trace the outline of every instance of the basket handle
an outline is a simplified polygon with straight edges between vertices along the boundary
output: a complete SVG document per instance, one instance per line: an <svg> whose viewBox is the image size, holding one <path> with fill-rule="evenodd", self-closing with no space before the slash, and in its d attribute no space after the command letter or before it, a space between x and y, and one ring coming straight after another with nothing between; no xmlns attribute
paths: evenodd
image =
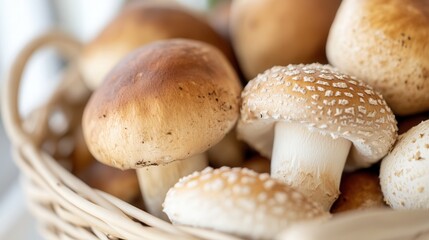
<svg viewBox="0 0 429 240"><path fill-rule="evenodd" d="M36 38L26 45L21 51L13 63L7 79L3 87L2 98L2 113L5 130L13 144L16 145L31 141L31 135L23 129L23 121L19 113L18 102L19 91L23 73L25 69L26 65L33 54L44 47L53 46L58 49L62 56L71 61L76 60L81 48L81 44L75 39L65 34L58 31L52 31Z"/></svg>

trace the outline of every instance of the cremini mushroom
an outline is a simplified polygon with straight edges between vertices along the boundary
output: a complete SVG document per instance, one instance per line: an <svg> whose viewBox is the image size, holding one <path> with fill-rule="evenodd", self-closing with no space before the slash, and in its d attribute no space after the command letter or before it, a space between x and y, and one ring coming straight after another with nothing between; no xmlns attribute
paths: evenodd
<svg viewBox="0 0 429 240"><path fill-rule="evenodd" d="M219 141L234 127L239 114L239 104L241 85L231 65L220 51L208 44L192 40L176 39L160 41L147 45L132 52L111 71L101 86L94 92L86 106L83 116L83 133L89 149L96 159L108 165L123 169L136 168L147 210L154 215L162 217L161 204L165 197L165 193L183 176L207 166L206 158L198 156Z"/></svg>
<svg viewBox="0 0 429 240"><path fill-rule="evenodd" d="M376 92L369 86L348 75L342 73L327 65L311 64L309 65L290 65L286 67L274 67L259 75L248 83L242 94L241 116L237 128L239 137L257 150L262 155L271 159L271 172L272 176L296 187L311 198L319 200L327 210L338 196L340 179L347 158L348 165L356 168L368 166L382 158L392 146L397 136L396 120L390 109L386 104L381 95Z"/></svg>
<svg viewBox="0 0 429 240"><path fill-rule="evenodd" d="M357 77L372 86L381 93L394 113L398 115L407 115L429 110L429 48L427 42L429 38L429 2L425 0L343 0L331 28L326 49L329 62L343 72Z"/></svg>
<svg viewBox="0 0 429 240"><path fill-rule="evenodd" d="M380 169L380 181L385 200L393 209L425 209L429 210L429 126L429 119L412 128L400 137L394 148L382 161Z"/></svg>
<svg viewBox="0 0 429 240"><path fill-rule="evenodd" d="M211 44L221 50L229 60L235 64L235 59L230 46L205 20L181 7L177 4L163 2L147 1L134 1L133 3L127 4L113 20L93 39L84 47L79 64L83 77L89 88L93 90L97 88L111 69L124 57L133 50L155 41L176 38L192 39L202 41Z"/></svg>
<svg viewBox="0 0 429 240"><path fill-rule="evenodd" d="M310 200L290 186L270 178L268 174L259 174L248 169L223 167L219 169L206 168L203 172L196 172L181 179L167 194L164 204L164 210L174 225L175 224L212 229L253 239L271 239L278 233L295 223L312 219L322 220L329 217L329 213L325 212L320 205Z"/></svg>

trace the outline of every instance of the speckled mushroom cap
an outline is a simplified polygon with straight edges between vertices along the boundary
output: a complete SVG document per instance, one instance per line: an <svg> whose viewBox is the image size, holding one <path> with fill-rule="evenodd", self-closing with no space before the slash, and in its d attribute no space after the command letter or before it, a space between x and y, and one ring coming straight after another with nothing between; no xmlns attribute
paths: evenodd
<svg viewBox="0 0 429 240"><path fill-rule="evenodd" d="M302 194L285 184L271 178L266 173L262 174L243 168L233 168L224 167L217 169L207 168L201 172L197 172L181 179L167 194L164 204L164 211L174 224L178 224L212 229L254 239L273 239L276 234L295 223L315 218L330 216L318 204L309 200Z"/></svg>
<svg viewBox="0 0 429 240"><path fill-rule="evenodd" d="M152 165L164 164L175 160L184 159L203 152L221 140L225 135L235 124L239 114L239 103L241 86L236 74L222 53L211 45L191 40L178 39L161 41L148 45L133 52L111 71L104 82L92 95L84 111L83 118L83 133L89 149L96 159L108 165L124 169Z"/></svg>
<svg viewBox="0 0 429 240"><path fill-rule="evenodd" d="M424 111L429 109L429 49L428 45L429 33L429 1L425 0L343 0L331 28L326 48L328 59L331 64L346 73L356 76L369 84L381 93L395 114L406 115Z"/></svg>
<svg viewBox="0 0 429 240"><path fill-rule="evenodd" d="M394 116L381 95L376 92L369 86L348 75L339 72L328 65L313 64L309 65L289 65L285 67L273 67L249 82L243 91L242 96L241 117L238 123L237 130L239 137L247 142L264 156L270 158L273 144L274 124L278 121L303 123L311 130L316 130L324 134L330 135L334 138L340 137L350 140L353 144L348 157L348 164L352 166L367 166L385 156L396 139L397 133L396 121Z"/></svg>
<svg viewBox="0 0 429 240"><path fill-rule="evenodd" d="M116 64L131 51L149 43L159 40L178 38L192 39L205 42L211 44L221 50L229 60L235 64L234 58L231 47L228 44L204 19L197 16L188 11L177 4L167 3L159 1L134 1L133 3L127 4L111 22L93 39L85 46L82 52L80 60L80 69L87 85L94 90L100 85L103 79Z"/></svg>
<svg viewBox="0 0 429 240"><path fill-rule="evenodd" d="M414 127L400 137L394 148L382 161L380 171L380 182L385 200L390 206L396 209L429 209L429 123L429 119Z"/></svg>

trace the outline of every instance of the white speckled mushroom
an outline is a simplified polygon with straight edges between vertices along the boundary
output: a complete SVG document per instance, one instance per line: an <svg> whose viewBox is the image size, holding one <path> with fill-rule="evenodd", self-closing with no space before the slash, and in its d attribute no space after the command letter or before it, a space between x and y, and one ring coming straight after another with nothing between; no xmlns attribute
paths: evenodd
<svg viewBox="0 0 429 240"><path fill-rule="evenodd" d="M174 224L186 225L211 229L254 239L272 239L278 233L295 223L312 219L325 219L330 216L320 205L310 200L293 188L270 177L267 173L262 174L243 168L233 168L223 167L219 169L206 168L203 172L197 172L181 179L167 194L164 204L164 211Z"/></svg>
<svg viewBox="0 0 429 240"><path fill-rule="evenodd" d="M401 136L393 149L382 161L380 169L380 182L385 200L393 209L429 209L429 123L429 119L414 127Z"/></svg>
<svg viewBox="0 0 429 240"><path fill-rule="evenodd" d="M161 205L167 191L183 176L207 166L206 158L196 157L220 141L235 125L239 114L239 100L241 85L232 67L222 53L211 45L192 40L176 39L156 42L134 51L112 70L100 87L96 89L86 106L83 116L83 133L89 149L96 159L108 165L122 169L136 168L147 211L159 217L163 215Z"/></svg>
<svg viewBox="0 0 429 240"><path fill-rule="evenodd" d="M336 67L343 72L357 77L366 82L382 94L394 113L400 115L408 115L429 110L429 49L428 45L429 33L429 1L425 0L343 0L331 27L326 47L329 63Z"/></svg>
<svg viewBox="0 0 429 240"><path fill-rule="evenodd" d="M390 109L386 104L381 95L373 91L371 87L347 75L341 73L328 65L313 64L309 65L290 65L286 67L273 67L249 82L243 91L242 96L241 118L237 127L239 137L248 143L263 155L272 159L271 172L272 176L296 187L311 198L319 200L327 210L338 196L340 179L347 157L349 166L358 167L368 166L382 158L392 146L397 136L396 120Z"/></svg>

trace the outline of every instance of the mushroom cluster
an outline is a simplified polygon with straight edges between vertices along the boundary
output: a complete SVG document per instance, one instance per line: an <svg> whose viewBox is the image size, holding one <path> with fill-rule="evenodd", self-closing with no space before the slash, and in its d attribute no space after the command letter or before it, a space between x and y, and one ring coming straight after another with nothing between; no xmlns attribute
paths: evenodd
<svg viewBox="0 0 429 240"><path fill-rule="evenodd" d="M228 16L220 19L208 13L208 20L180 7L166 3L131 3L83 50L80 63L82 74L93 93L85 108L82 119L83 151L75 151L83 160L76 162L76 169L87 168L80 176L92 186L103 189L94 178L100 166L83 161L95 159L106 165L124 170L132 176L130 182L121 176L121 185L108 185L128 202L130 197L122 192L129 186L135 190L138 181L145 211L173 224L204 228L252 239L265 239L306 233L289 231L297 224L329 226L338 224L337 212L361 212L365 209L387 211L394 209L429 209L429 121L419 122L428 119L429 101L427 90L429 49L424 41L429 34L428 5L424 0L407 1L393 0L331 0L322 2L314 0L295 1L287 0L250 1L238 0L227 5ZM223 32L219 34L210 26L210 22ZM398 138L398 122L403 134ZM310 232L325 234L320 229Z"/></svg>

